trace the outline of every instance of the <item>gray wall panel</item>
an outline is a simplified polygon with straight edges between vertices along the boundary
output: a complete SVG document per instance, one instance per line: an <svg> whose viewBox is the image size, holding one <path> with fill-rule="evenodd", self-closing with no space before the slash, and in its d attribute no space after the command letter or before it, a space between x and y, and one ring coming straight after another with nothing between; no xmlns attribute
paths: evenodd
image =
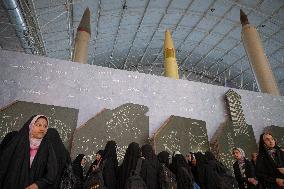
<svg viewBox="0 0 284 189"><path fill-rule="evenodd" d="M21 100L74 108L79 109L78 126L83 124L98 112L104 108L113 109L125 103L133 103L147 106L150 109L148 113L150 130L149 131L151 135L159 128L170 115L174 115L194 119L206 121L209 140L220 124L226 120L227 116L224 101L224 94L228 88L201 83L182 80L175 80L168 78L139 73L88 65L84 65L76 63L48 58L22 54L17 52L11 52L0 50L0 108L16 100ZM253 127L257 139L265 126L275 125L284 126L284 97L276 97L265 94L242 90L235 90L242 98L242 104L247 123Z"/></svg>

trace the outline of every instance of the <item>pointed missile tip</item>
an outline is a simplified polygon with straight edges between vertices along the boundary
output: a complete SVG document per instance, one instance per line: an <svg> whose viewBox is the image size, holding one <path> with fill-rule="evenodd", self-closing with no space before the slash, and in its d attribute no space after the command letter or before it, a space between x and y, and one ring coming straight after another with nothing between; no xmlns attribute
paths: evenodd
<svg viewBox="0 0 284 189"><path fill-rule="evenodd" d="M164 46L164 48L174 48L174 46L170 30L168 28L165 33Z"/></svg>
<svg viewBox="0 0 284 189"><path fill-rule="evenodd" d="M85 31L89 33L90 34L91 34L90 19L90 9L87 7L85 10L79 25L77 31Z"/></svg>
<svg viewBox="0 0 284 189"><path fill-rule="evenodd" d="M249 24L249 22L247 16L241 8L240 11L240 20L243 27L244 25Z"/></svg>

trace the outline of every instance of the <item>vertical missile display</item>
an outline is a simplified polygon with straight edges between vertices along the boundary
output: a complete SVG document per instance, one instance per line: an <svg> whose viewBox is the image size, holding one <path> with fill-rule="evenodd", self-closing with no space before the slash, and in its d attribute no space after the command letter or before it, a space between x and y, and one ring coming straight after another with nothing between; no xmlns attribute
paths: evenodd
<svg viewBox="0 0 284 189"><path fill-rule="evenodd" d="M89 8L86 8L82 18L78 27L76 36L75 41L73 54L72 61L82 63L84 64L87 63L88 59L88 51L89 41L91 33L90 24L90 12Z"/></svg>
<svg viewBox="0 0 284 189"><path fill-rule="evenodd" d="M179 79L178 68L178 66L176 60L176 55L174 47L174 44L172 39L171 34L169 30L166 30L165 34L164 49L164 62L165 72L165 76L168 77L176 79Z"/></svg>
<svg viewBox="0 0 284 189"><path fill-rule="evenodd" d="M280 93L276 82L272 71L268 60L265 54L260 37L255 27L250 25L246 14L241 10L240 11L240 18L242 26L242 29L241 36L243 43L245 49L252 69L260 91L264 93L268 93L274 95L280 96Z"/></svg>

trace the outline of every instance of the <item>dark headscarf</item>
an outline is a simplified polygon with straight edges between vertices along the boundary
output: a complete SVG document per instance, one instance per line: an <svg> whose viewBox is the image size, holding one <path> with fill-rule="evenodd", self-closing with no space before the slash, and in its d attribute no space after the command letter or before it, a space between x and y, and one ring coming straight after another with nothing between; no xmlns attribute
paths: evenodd
<svg viewBox="0 0 284 189"><path fill-rule="evenodd" d="M123 162L122 163L119 170L119 188L123 189L125 188L125 184L131 173L131 171L135 170L137 162L137 161L140 157L140 148L138 143L134 142L133 142L131 143L130 143L126 151Z"/></svg>
<svg viewBox="0 0 284 189"><path fill-rule="evenodd" d="M145 144L147 145L143 145L141 149L142 151L142 155L145 159L152 160L156 159L156 156L151 145L149 144Z"/></svg>
<svg viewBox="0 0 284 189"><path fill-rule="evenodd" d="M103 157L102 156L103 160L105 160L112 161L116 167L118 166L118 162L117 157L116 148L117 146L115 141L108 141L106 145L104 150Z"/></svg>
<svg viewBox="0 0 284 189"><path fill-rule="evenodd" d="M88 171L86 175L86 177L89 177L90 175L93 171L93 166L99 165L97 164L101 161L104 151L103 150L99 150L99 152L98 150L96 154L98 154L102 157L101 158L99 161L96 159L94 160L90 166Z"/></svg>
<svg viewBox="0 0 284 189"><path fill-rule="evenodd" d="M284 161L283 163L280 157L281 150L279 146L277 144L275 140L275 146L274 148L276 156L275 155L274 161L272 159L269 154L268 150L263 139L263 136L268 134L272 136L272 134L270 133L264 133L260 135L259 144L259 155L264 156L264 157L269 159L270 161L275 163L275 164L276 167L280 167L284 166Z"/></svg>
<svg viewBox="0 0 284 189"><path fill-rule="evenodd" d="M58 165L58 172L56 180L53 188L55 189L55 188L57 189L60 183L61 177L65 169L71 163L71 159L69 153L65 147L62 141L58 132L55 128L49 128L46 137L47 135L47 137L51 143L55 153Z"/></svg>
<svg viewBox="0 0 284 189"><path fill-rule="evenodd" d="M116 142L114 141L108 141L105 147L103 157L103 166L104 166L103 170L103 174L104 182L107 188L110 189L115 189L116 187L117 171L118 167L118 163L116 149Z"/></svg>
<svg viewBox="0 0 284 189"><path fill-rule="evenodd" d="M188 165L183 155L181 154L176 154L174 157L173 165L172 166L173 168L176 172L177 181L177 185L179 189L193 189L193 176L190 170L188 170Z"/></svg>
<svg viewBox="0 0 284 189"><path fill-rule="evenodd" d="M169 158L170 154L166 151L163 151L158 154L158 158L159 162L165 164L167 168L168 166L169 168Z"/></svg>
<svg viewBox="0 0 284 189"><path fill-rule="evenodd" d="M147 186L148 189L155 189L159 188L158 179L159 172L160 168L160 165L158 160L155 154L151 145L147 144L145 145L143 145L141 149L142 151L142 155L145 159L143 161L141 171L140 173Z"/></svg>
<svg viewBox="0 0 284 189"><path fill-rule="evenodd" d="M29 119L19 131L17 135L10 141L8 146L4 149L0 158L0 188L11 189L20 188L24 188L36 182L39 188L51 188L56 179L58 167L55 153L50 141L45 135L42 140L36 155L30 169L30 154L29 131L29 126L35 115Z"/></svg>
<svg viewBox="0 0 284 189"><path fill-rule="evenodd" d="M82 159L86 156L83 154L79 154L75 159L72 164L72 169L74 174L79 178L83 180L84 176L83 178L83 166L82 168L81 163Z"/></svg>

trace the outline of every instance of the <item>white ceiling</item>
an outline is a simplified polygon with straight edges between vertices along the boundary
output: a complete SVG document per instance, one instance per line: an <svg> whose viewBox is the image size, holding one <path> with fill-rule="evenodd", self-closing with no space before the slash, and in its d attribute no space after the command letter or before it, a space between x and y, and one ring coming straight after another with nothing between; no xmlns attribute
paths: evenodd
<svg viewBox="0 0 284 189"><path fill-rule="evenodd" d="M76 30L86 7L91 9L91 37L89 49L89 64L97 65L130 70L159 75L163 75L163 43L165 30L170 28L174 40L179 67L182 78L220 85L226 85L238 88L257 91L257 86L241 41L241 25L239 20L240 8L247 14L251 25L256 26L260 34L266 54L269 60L282 94L284 94L284 0L152 0L29 0L30 4L34 3L34 18L38 23L45 50L47 56L61 59L70 60ZM2 37L6 35L7 28L11 30L12 26L8 21L6 11L2 8L0 12L0 46L5 49L20 51L18 47L13 49L14 40L9 41ZM14 33L12 39L17 40Z"/></svg>

